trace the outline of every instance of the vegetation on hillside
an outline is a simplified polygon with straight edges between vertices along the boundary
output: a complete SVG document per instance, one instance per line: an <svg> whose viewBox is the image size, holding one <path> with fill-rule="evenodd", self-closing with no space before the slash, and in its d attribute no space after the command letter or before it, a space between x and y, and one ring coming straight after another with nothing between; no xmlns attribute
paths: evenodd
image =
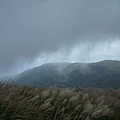
<svg viewBox="0 0 120 120"><path fill-rule="evenodd" d="M49 86L57 84L58 87L76 87L80 86L82 87L105 88L110 88L119 89L120 87L120 61L105 60L107 61L103 61L94 63L48 63L31 69L14 76L9 79L9 82L13 82L13 81L17 84L35 86L39 87L40 86L49 87Z"/></svg>
<svg viewBox="0 0 120 120"><path fill-rule="evenodd" d="M83 88L58 88L54 86L47 88L34 88L29 86L25 86L21 87L19 86L0 83L0 120L120 120L120 89L116 90L112 89L103 89Z"/></svg>

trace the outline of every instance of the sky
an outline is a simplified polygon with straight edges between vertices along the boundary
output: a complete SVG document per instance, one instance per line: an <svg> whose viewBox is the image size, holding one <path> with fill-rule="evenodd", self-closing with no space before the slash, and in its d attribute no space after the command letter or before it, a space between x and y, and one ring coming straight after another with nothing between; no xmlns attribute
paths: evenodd
<svg viewBox="0 0 120 120"><path fill-rule="evenodd" d="M95 62L103 60L120 60L120 4L120 0L0 0L0 76L7 75L16 74L23 71L42 64L52 62Z"/></svg>

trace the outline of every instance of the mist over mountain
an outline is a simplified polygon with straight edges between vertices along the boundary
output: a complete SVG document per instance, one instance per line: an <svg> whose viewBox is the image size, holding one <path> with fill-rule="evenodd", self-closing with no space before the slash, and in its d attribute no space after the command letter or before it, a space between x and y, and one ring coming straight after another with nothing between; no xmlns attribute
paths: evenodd
<svg viewBox="0 0 120 120"><path fill-rule="evenodd" d="M120 120L120 0L0 0L0 120L24 120L28 119L41 120L90 120Z"/></svg>
<svg viewBox="0 0 120 120"><path fill-rule="evenodd" d="M56 85L59 87L84 87L103 88L120 88L120 61L105 60L105 61L98 62L94 63L50 63L44 64L38 67L36 67L21 73L17 75L13 78L10 78L10 80L15 82L16 84L23 85L37 86L38 87L42 86L47 87L52 85Z"/></svg>

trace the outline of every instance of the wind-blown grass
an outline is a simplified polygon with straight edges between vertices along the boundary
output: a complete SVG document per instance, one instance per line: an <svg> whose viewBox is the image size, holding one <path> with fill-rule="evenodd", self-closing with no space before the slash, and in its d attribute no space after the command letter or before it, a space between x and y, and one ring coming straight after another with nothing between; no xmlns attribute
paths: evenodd
<svg viewBox="0 0 120 120"><path fill-rule="evenodd" d="M33 88L29 86L20 87L20 86L4 84L0 83L0 120L120 120L120 90L108 89L102 89L82 88L58 88L54 86L47 89L48 88Z"/></svg>

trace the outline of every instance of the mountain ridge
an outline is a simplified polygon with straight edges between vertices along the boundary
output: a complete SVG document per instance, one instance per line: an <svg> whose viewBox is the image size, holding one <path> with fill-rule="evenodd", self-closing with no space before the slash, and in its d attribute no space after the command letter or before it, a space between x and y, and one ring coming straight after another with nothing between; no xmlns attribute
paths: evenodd
<svg viewBox="0 0 120 120"><path fill-rule="evenodd" d="M23 84L21 85L27 84L31 86L43 86L47 87L52 85L56 85L60 87L78 87L78 86L82 87L86 87L105 88L119 88L120 84L120 61L114 60L104 60L104 61L89 63L69 63L65 62L51 63L47 63L42 65L20 73L13 78L10 79L15 82L17 84Z"/></svg>

